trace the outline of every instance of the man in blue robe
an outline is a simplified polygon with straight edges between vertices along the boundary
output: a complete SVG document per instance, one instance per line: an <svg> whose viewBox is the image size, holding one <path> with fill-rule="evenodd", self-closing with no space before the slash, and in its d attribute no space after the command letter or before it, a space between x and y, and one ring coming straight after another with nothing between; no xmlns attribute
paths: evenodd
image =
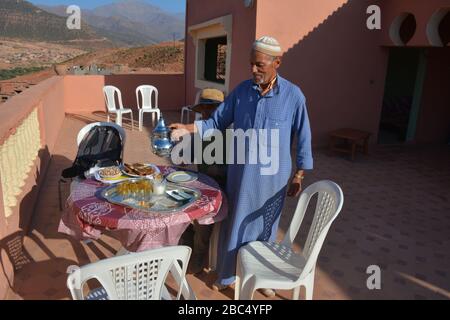
<svg viewBox="0 0 450 320"><path fill-rule="evenodd" d="M277 71L281 63L281 49L276 39L266 36L255 41L250 60L253 78L238 85L212 115L209 119L186 125L172 123L173 133L172 137L176 140L186 132L197 133L204 139L212 129L224 131L232 125L234 130L242 129L244 132L250 129L264 133L258 140L258 146L279 162L267 169L267 163L252 162L247 159L254 151L250 143L245 145L244 151L246 158L244 163L236 161L240 155L235 147L232 159L228 159L227 182L226 192L229 205L229 216L222 224L220 236L217 269L219 275L214 288L221 290L234 283L236 259L239 248L251 241L275 241L281 213L286 193L290 196L298 196L301 190L301 182L304 177L304 170L313 169L313 162L311 146L311 133L304 95L298 87L280 76ZM291 148L296 135L296 170L292 172ZM277 131L277 135L271 135L271 131ZM260 129L267 129L269 132Z"/></svg>

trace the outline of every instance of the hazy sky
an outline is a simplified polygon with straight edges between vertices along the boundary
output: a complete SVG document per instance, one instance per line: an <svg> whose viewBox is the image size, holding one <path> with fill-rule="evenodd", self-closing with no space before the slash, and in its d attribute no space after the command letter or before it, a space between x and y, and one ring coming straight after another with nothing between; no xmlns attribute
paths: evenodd
<svg viewBox="0 0 450 320"><path fill-rule="evenodd" d="M114 2L123 2L128 0L27 0L34 4L55 5L77 5L83 8L94 8L101 5L108 4ZM159 7L164 10L174 13L183 12L185 11L185 0L142 0L148 3Z"/></svg>

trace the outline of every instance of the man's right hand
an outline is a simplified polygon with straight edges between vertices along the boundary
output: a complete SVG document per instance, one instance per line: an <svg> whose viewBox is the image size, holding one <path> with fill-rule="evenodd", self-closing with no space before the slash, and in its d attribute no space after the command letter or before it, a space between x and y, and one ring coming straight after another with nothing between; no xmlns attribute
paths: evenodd
<svg viewBox="0 0 450 320"><path fill-rule="evenodd" d="M171 135L171 139L174 141L179 141L182 136L193 133L197 132L195 124L188 124L174 123L169 125L169 126L172 130Z"/></svg>

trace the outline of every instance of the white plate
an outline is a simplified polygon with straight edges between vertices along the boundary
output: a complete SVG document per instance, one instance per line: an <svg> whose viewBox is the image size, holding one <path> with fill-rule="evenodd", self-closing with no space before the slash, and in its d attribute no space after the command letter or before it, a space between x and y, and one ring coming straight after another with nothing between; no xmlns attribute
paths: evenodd
<svg viewBox="0 0 450 320"><path fill-rule="evenodd" d="M197 180L198 177L197 174L189 172L183 171L177 171L169 174L166 178L169 181L175 183L181 183L193 181Z"/></svg>
<svg viewBox="0 0 450 320"><path fill-rule="evenodd" d="M143 164L147 167L151 167L156 171L153 174L145 176L137 175L136 174L128 173L123 170L121 171L126 175L127 175L131 177L140 178L145 178L143 177L149 178L153 178L154 175L161 172L160 171L159 168L155 165L147 163Z"/></svg>
<svg viewBox="0 0 450 320"><path fill-rule="evenodd" d="M94 174L94 177L96 180L106 184L112 184L116 183L130 179L130 178L125 176L125 173L122 178L115 178L111 179L106 178L106 179L101 177L98 171L97 170Z"/></svg>

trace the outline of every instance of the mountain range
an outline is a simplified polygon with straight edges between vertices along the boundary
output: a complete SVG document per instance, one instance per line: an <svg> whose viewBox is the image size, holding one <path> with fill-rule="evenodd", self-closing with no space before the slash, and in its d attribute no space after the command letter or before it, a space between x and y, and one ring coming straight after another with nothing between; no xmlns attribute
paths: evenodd
<svg viewBox="0 0 450 320"><path fill-rule="evenodd" d="M129 0L125 2L116 2L91 9L81 9L82 30L70 30L65 27L67 14L66 10L67 6L51 6L41 5L35 6L24 0L0 0L0 36L49 41L106 39L118 46L136 46L152 44L174 39L180 39L184 37L184 17L180 14L173 14L139 0Z"/></svg>
<svg viewBox="0 0 450 320"><path fill-rule="evenodd" d="M66 19L62 17L47 12L39 8L24 0L0 0L0 37L18 38L22 39L56 41L85 40L92 40L102 38L92 28L83 22L80 30L69 30L66 26Z"/></svg>

